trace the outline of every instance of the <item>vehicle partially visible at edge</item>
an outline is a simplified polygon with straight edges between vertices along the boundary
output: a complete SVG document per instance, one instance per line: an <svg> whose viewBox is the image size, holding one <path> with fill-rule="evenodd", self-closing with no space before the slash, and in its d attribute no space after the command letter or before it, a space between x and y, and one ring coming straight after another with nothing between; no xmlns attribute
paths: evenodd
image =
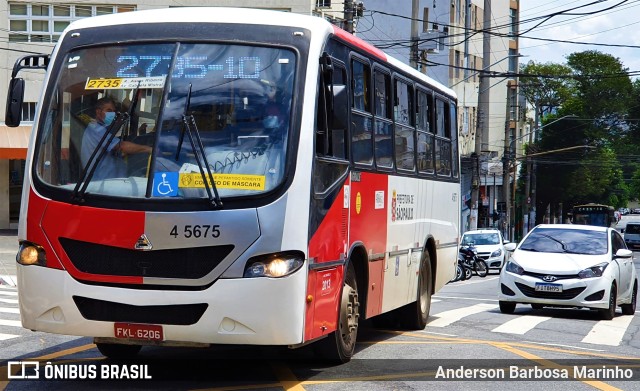
<svg viewBox="0 0 640 391"><path fill-rule="evenodd" d="M640 222L628 222L624 229L623 237L626 244L628 248L633 250L640 249Z"/></svg>

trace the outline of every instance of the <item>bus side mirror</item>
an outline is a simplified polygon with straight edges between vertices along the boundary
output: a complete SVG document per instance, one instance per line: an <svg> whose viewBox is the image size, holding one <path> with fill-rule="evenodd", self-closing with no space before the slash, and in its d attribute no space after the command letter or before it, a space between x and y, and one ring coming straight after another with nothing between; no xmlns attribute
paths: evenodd
<svg viewBox="0 0 640 391"><path fill-rule="evenodd" d="M5 117L5 124L10 127L16 127L20 125L22 108L24 97L24 91L25 83L23 78L11 78L9 85L9 89L7 97L7 101Z"/></svg>

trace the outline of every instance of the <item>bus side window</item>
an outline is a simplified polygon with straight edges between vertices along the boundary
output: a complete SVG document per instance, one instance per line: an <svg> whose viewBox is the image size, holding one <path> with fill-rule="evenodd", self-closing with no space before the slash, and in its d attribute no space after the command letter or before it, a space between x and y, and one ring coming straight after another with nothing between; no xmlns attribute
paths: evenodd
<svg viewBox="0 0 640 391"><path fill-rule="evenodd" d="M340 159L347 159L347 149L346 147L348 107L346 107L347 95L347 84L346 69L341 65L333 63L332 72L323 75L320 79L321 83L317 106L318 111L317 115L316 132L316 154L319 156L332 157Z"/></svg>
<svg viewBox="0 0 640 391"><path fill-rule="evenodd" d="M392 123L391 108L390 101L391 97L390 88L390 78L389 74L378 69L376 69L374 73L375 121L375 153L376 165L379 167L386 167L391 168L393 165L392 156L393 158L393 146Z"/></svg>
<svg viewBox="0 0 640 391"><path fill-rule="evenodd" d="M438 176L450 177L451 175L452 162L451 139L451 129L449 125L449 119L448 108L443 100L437 98L435 107L436 111L436 145L435 149L436 165L436 169Z"/></svg>
<svg viewBox="0 0 640 391"><path fill-rule="evenodd" d="M431 129L432 121L430 121L432 107L430 98L432 97L422 90L418 90L417 93L416 118L417 138L417 163L419 172L426 174L434 174L433 155L434 149L433 145L434 139Z"/></svg>
<svg viewBox="0 0 640 391"><path fill-rule="evenodd" d="M415 147L413 123L414 119L412 107L413 105L413 87L404 82L397 80L395 82L395 102L394 109L395 131L395 148L396 166L401 169L415 171Z"/></svg>
<svg viewBox="0 0 640 391"><path fill-rule="evenodd" d="M373 162L373 142L372 138L373 128L369 94L370 90L369 86L370 82L371 71L369 65L357 60L352 60L352 93L353 109L351 115L352 126L351 131L351 140L352 156L355 163L370 164Z"/></svg>

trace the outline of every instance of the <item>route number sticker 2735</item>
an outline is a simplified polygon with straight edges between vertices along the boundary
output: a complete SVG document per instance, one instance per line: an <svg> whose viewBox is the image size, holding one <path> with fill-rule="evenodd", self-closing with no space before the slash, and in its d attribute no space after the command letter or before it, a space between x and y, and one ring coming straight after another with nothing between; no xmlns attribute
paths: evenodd
<svg viewBox="0 0 640 391"><path fill-rule="evenodd" d="M119 78L88 78L85 86L85 90L119 89L152 88L163 88L165 83L166 76L157 76L155 77L141 77Z"/></svg>
<svg viewBox="0 0 640 391"><path fill-rule="evenodd" d="M175 238L181 237L182 238L218 238L221 233L220 229L220 225L186 225L182 226L174 225L169 234Z"/></svg>

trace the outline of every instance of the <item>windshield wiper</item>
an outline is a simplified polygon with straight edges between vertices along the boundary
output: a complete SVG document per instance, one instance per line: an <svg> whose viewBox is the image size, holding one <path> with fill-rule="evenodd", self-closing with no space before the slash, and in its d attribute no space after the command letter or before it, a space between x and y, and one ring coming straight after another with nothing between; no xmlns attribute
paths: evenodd
<svg viewBox="0 0 640 391"><path fill-rule="evenodd" d="M207 160L204 147L200 135L194 116L188 113L190 107L190 103L192 90L192 84L189 84L189 88L185 104L185 109L182 117L183 121L183 125L177 150L176 159L178 158L185 132L189 139L201 176L211 204L215 207L222 207L223 205L217 190L214 178ZM204 169L206 167L206 174Z"/></svg>
<svg viewBox="0 0 640 391"><path fill-rule="evenodd" d="M133 93L133 98L128 113L117 112L116 116L105 132L83 168L81 178L74 188L72 195L72 200L79 202L84 202L84 195L89 184L98 166L108 151L108 147L115 137L117 133L128 120L133 117L133 113L137 104L138 98L138 92L140 88L140 80L136 88ZM123 134L121 140L127 135ZM87 172L90 166L91 170ZM108 138L107 143L104 142ZM96 159L98 151L99 153Z"/></svg>
<svg viewBox="0 0 640 391"><path fill-rule="evenodd" d="M576 254L580 254L580 252L578 252L567 249L566 244L566 243L549 235L540 233L539 235L540 235L560 244L564 253Z"/></svg>
<svg viewBox="0 0 640 391"><path fill-rule="evenodd" d="M113 121L109 126L101 138L96 147L92 152L90 157L83 168L81 177L74 188L72 195L72 200L80 203L84 202L84 195L89 184L99 164L107 153L108 152L108 148L117 133L127 121L129 117L129 113L122 113L118 112Z"/></svg>

